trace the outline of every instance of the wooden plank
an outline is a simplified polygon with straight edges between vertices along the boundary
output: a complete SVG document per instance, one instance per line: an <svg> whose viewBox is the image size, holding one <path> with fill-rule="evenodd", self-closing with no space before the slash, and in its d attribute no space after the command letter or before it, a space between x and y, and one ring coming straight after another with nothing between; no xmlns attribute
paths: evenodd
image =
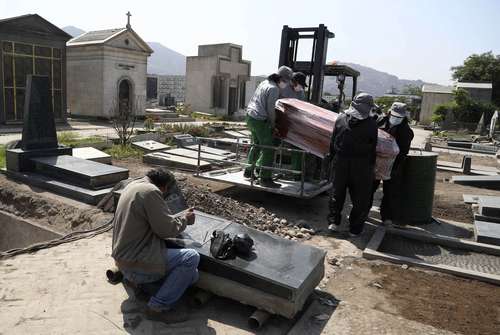
<svg viewBox="0 0 500 335"><path fill-rule="evenodd" d="M474 279L491 283L496 285L500 285L500 275L489 274L471 270L440 264L434 264L421 260L393 254L380 252L372 250L368 250L362 254L364 258L373 260L378 259L385 260L393 263L413 265L427 269L459 276L462 277Z"/></svg>

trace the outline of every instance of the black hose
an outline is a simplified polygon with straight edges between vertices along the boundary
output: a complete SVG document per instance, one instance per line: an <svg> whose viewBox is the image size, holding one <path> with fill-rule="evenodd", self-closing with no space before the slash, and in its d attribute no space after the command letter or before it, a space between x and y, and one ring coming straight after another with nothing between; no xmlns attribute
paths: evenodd
<svg viewBox="0 0 500 335"><path fill-rule="evenodd" d="M101 234L110 230L113 228L114 217L106 223L100 226L87 230L72 232L66 235L59 238L44 242L36 243L24 248L16 248L5 251L0 253L0 259L3 259L26 253L32 253L40 250L45 249L86 238L91 238Z"/></svg>

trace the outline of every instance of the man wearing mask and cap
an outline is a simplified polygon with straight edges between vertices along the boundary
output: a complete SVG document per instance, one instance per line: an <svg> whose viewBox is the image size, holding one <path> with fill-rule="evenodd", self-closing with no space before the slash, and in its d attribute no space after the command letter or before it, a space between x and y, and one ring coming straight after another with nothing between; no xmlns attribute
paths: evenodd
<svg viewBox="0 0 500 335"><path fill-rule="evenodd" d="M346 229L342 226L342 215L347 189L349 189L352 207L349 217L349 230L350 236L355 237L362 233L368 212L371 194L371 187L373 180L378 132L376 121L371 116L372 109L377 107L374 103L372 96L366 93L359 93L354 98L349 108L344 113L339 115L335 123L330 149L333 160L334 168L332 172L333 177L331 195L329 204L330 212L328 216L329 230L336 232L342 232Z"/></svg>
<svg viewBox="0 0 500 335"><path fill-rule="evenodd" d="M400 191L402 169L404 165L404 161L409 151L414 134L408 123L406 104L399 102L394 102L385 117L380 118L378 122L378 127L394 137L399 148L399 153L394 162L391 173L391 179L383 181L383 196L380 208L381 220L386 224L392 224L392 220L399 217L399 207L398 199L400 199ZM373 204L373 196L380 184L380 180L374 180L370 204Z"/></svg>
<svg viewBox="0 0 500 335"><path fill-rule="evenodd" d="M307 87L305 74L301 72L294 72L292 75L288 85L282 89L280 89L280 98L295 98L304 101L306 100L305 95L305 88ZM279 69L286 68L292 70L287 67L283 66Z"/></svg>
<svg viewBox="0 0 500 335"><path fill-rule="evenodd" d="M279 97L279 91L287 86L291 79L292 71L289 67L280 67L279 71L272 74L258 86L247 107L246 123L251 133L252 144L269 146L273 146L273 132L275 128L275 104ZM253 178L255 167L259 175L259 182L261 186L276 188L282 186L272 180L272 171L267 169L259 169L259 167L266 166L271 167L273 163L274 154L272 149L263 149L256 147L252 147L249 152L247 162L250 166L245 169L244 174L244 178Z"/></svg>

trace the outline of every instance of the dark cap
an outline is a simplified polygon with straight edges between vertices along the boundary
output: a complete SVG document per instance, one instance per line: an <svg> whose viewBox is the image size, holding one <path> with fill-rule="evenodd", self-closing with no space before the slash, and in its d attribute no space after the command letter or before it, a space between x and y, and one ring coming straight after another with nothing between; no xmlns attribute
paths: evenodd
<svg viewBox="0 0 500 335"><path fill-rule="evenodd" d="M304 87L308 87L308 85L306 83L306 76L304 73L300 72L294 72L292 76L292 80L296 82L302 86Z"/></svg>

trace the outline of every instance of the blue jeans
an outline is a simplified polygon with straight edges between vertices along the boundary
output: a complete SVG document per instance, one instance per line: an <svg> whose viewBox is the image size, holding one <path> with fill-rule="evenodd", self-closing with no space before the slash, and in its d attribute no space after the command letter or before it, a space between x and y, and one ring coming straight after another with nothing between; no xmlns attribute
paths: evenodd
<svg viewBox="0 0 500 335"><path fill-rule="evenodd" d="M188 287L198 280L198 272L197 268L199 263L200 256L194 249L171 249L165 248L163 251L163 256L167 266L167 276L165 277L160 275L136 272L137 271L123 271L125 278L134 283L143 286L146 291L150 291L155 285L153 283L162 280L160 288L159 288L149 301L148 306L157 309L168 310L178 301Z"/></svg>

